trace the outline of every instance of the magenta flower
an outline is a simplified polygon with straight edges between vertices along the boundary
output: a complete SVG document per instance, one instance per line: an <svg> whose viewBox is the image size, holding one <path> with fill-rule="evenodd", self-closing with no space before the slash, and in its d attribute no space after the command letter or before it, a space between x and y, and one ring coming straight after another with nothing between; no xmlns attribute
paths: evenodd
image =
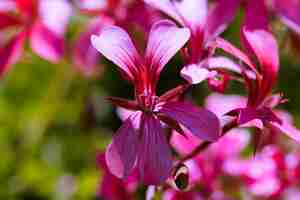
<svg viewBox="0 0 300 200"><path fill-rule="evenodd" d="M212 89L223 92L225 86L228 81L229 77L226 73L223 73L223 69L235 71L236 67L229 59L224 57L216 58L211 58L212 51L208 44L224 31L227 26L233 19L236 11L241 0L218 0L212 7L212 9L208 9L208 4L207 0L183 0L179 1L167 0L144 0L145 2L162 11L174 19L183 26L189 28L191 32L191 38L186 49L184 49L183 54L186 61L186 66L182 69L181 74L182 77L192 84L196 84L201 82L204 80L209 79L209 84Z"/></svg>
<svg viewBox="0 0 300 200"><path fill-rule="evenodd" d="M104 25L115 24L125 28L129 29L134 27L143 33L148 33L154 20L158 19L158 13L153 11L151 8L145 6L145 4L141 1L131 1L109 0L82 0L78 2L78 6L83 13L88 14L93 16L88 25L85 31L81 33L78 39L75 43L73 54L73 60L76 68L86 76L91 76L95 75L99 71L103 70L103 66L98 66L100 56L94 47L93 48L90 42L90 38L92 34L98 34Z"/></svg>
<svg viewBox="0 0 300 200"><path fill-rule="evenodd" d="M276 41L270 33L262 29L248 30L246 26L242 29L245 40L244 46L249 45L248 52L254 52L260 65L258 69L252 62L248 56L233 46L228 42L222 39L217 39L217 46L227 52L242 60L246 64L248 69L244 68L243 74L248 91L247 106L235 109L229 112L228 115L237 117L238 124L243 125L247 124L249 125L253 125L260 129L269 128L274 128L278 129L297 141L300 141L300 131L294 127L289 123L287 123L278 117L274 112L274 107L285 101L281 95L271 95L272 88L276 82L279 67L278 54L278 50ZM244 71L249 69L252 69L251 73ZM264 53L268 51L268 54Z"/></svg>
<svg viewBox="0 0 300 200"><path fill-rule="evenodd" d="M104 153L101 153L97 154L97 165L99 169L103 172L101 183L97 192L97 196L101 198L105 198L107 200L122 200L124 199L128 200L133 199L133 194L135 191L137 187L138 180L136 174L136 173L131 176L125 181L119 179L112 175L107 167L107 166L105 162L105 157Z"/></svg>
<svg viewBox="0 0 300 200"><path fill-rule="evenodd" d="M107 58L117 65L126 79L130 80L134 84L135 90L135 100L133 101L116 98L109 98L113 103L121 107L135 111L126 120L114 136L112 142L109 146L106 152L106 158L107 166L113 174L120 178L126 178L131 172L134 166L137 166L141 179L147 184L162 184L170 174L172 167L172 155L165 135L161 123L162 122L184 134L182 128L187 129L192 133L202 139L213 141L218 138L220 129L218 118L211 112L205 109L201 109L191 104L187 103L176 102L176 100L186 88L186 86L180 86L158 97L155 92L160 73L166 64L183 46L188 40L190 36L189 30L185 28L179 28L173 23L166 20L162 20L153 25L149 35L149 39L144 58L140 57L129 36L124 30L116 26L108 26L102 29L99 36L94 35L91 37L92 45Z"/></svg>
<svg viewBox="0 0 300 200"><path fill-rule="evenodd" d="M22 49L25 39L28 38L30 42L30 45L33 51L40 56L52 62L57 63L63 55L64 47L64 41L63 37L71 12L71 8L69 4L66 0L44 0L40 1L34 0L16 0L12 1L6 0L1 0L7 3L8 6L0 14L0 30L5 30L11 28L20 28L21 31L12 37L5 46L0 49L0 76L7 71L9 66L16 62L22 51ZM13 15L15 11L20 15Z"/></svg>

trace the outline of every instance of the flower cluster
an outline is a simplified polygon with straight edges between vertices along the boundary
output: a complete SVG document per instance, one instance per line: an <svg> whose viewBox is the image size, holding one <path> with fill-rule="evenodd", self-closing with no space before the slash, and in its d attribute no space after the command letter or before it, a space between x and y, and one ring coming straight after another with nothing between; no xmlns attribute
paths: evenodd
<svg viewBox="0 0 300 200"><path fill-rule="evenodd" d="M115 65L123 78L133 86L133 97L128 99L108 96L107 100L116 106L123 123L114 135L104 154L100 153L97 158L98 167L104 173L98 195L108 199L133 199L141 184L149 185L146 195L149 200L159 193L164 200L189 199L193 200L204 199L220 200L242 198L246 194L255 197L277 199L300 199L300 190L296 188L300 181L300 155L295 142L286 147L280 144L282 132L296 142L300 142L300 131L296 127L290 114L277 107L287 102L282 93L274 93L280 70L279 51L275 26L278 20L286 26L292 34L293 39L300 44L300 0L294 0L155 0L77 0L73 1L61 0L0 0L0 76L8 73L11 66L17 62L27 39L31 50L40 57L52 63L58 63L64 60L70 61L77 71L89 78L103 68L105 59ZM181 79L182 84L177 85L162 94L157 94L161 74L168 63L177 53L180 60L178 76L173 79ZM71 45L66 36L76 13L86 16L89 20L88 24ZM201 107L187 97L197 84L203 85L205 81L211 94L204 99L205 105ZM230 37L230 27L237 19L241 19L239 39ZM244 96L228 94L230 84L237 84L244 88ZM243 188L238 192L226 192L238 188ZM248 149L252 149L250 155L244 152ZM236 47L237 43L241 44L241 48ZM287 149L297 149L292 152ZM243 16L237 16L242 12Z"/></svg>

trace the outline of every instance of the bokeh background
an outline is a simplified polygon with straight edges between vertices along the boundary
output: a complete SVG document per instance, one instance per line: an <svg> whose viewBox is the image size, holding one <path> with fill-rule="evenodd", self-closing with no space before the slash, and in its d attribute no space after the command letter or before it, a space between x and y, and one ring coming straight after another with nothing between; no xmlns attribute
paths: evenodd
<svg viewBox="0 0 300 200"><path fill-rule="evenodd" d="M11 200L63 200L72 199L77 200L96 199L96 192L101 180L101 171L96 168L96 153L104 151L113 134L121 124L113 106L104 99L108 96L114 96L132 98L133 93L131 85L124 81L113 65L105 59L99 60L99 69L97 74L91 77L84 76L75 68L70 55L66 55L63 61L58 64L51 64L31 52L27 45L26 50L20 61L14 65L7 75L2 78L0 85L0 199ZM273 28L280 45L281 65L278 86L275 91L280 91L290 100L283 107L295 116L296 125L300 128L300 48L295 45L291 32L278 21L273 21ZM179 76L181 65L180 57L178 56L167 65L162 74L159 85L159 93L175 86L183 81ZM69 50L87 23L90 17L76 11L73 15L66 36ZM241 10L234 22L222 36L239 46L239 25L243 13ZM206 84L203 83L194 87L188 95L200 106L203 102L205 97L210 93ZM242 86L233 82L225 93L234 93L243 94Z"/></svg>

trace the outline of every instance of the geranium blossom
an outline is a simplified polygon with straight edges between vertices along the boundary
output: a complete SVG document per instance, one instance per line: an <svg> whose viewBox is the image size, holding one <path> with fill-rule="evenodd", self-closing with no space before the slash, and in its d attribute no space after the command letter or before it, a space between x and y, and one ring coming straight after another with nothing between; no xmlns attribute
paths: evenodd
<svg viewBox="0 0 300 200"><path fill-rule="evenodd" d="M71 8L69 4L66 0L16 0L12 1L6 0L1 0L10 4L11 5L5 8L9 8L0 13L0 30L6 30L10 28L20 28L20 31L13 36L4 47L0 48L0 74L5 73L8 69L9 66L16 62L22 51L22 49L25 39L28 38L32 49L35 53L52 62L57 63L62 58L64 51L64 40L63 36L70 16L71 16ZM14 15L15 11L18 15Z"/></svg>
<svg viewBox="0 0 300 200"><path fill-rule="evenodd" d="M181 76L186 79L189 83L196 84L202 82L203 80L210 79L209 84L213 89L223 92L226 84L227 84L229 77L222 69L233 71L239 70L237 66L226 57L211 58L213 52L209 46L209 42L215 39L218 35L224 31L227 26L234 18L236 10L239 5L240 0L219 0L213 5L211 9L208 9L208 0L184 0L180 1L164 0L144 0L150 5L157 8L176 20L179 23L183 26L189 28L191 31L191 38L186 49L184 49L183 53L185 60L185 66L181 72Z"/></svg>
<svg viewBox="0 0 300 200"><path fill-rule="evenodd" d="M149 35L148 43L145 54L143 58L139 55L130 38L124 30L116 26L110 26L106 27L100 32L99 36L94 35L91 39L93 46L107 58L117 65L126 79L130 80L134 84L135 92L135 100L133 101L116 98L109 98L113 103L117 105L134 111L123 124L114 136L112 142L109 146L106 152L106 161L109 168L113 174L120 178L126 178L131 172L134 166L137 165L141 179L147 184L161 184L169 177L172 167L172 157L169 145L161 124L161 121L173 128L184 134L182 128L187 129L193 134L202 139L213 141L218 138L220 129L218 118L211 112L205 109L199 108L189 103L183 103L175 101L187 87L182 85L170 91L159 97L156 94L155 90L159 77L159 75L165 65L188 40L190 36L189 30L184 28L179 28L173 23L166 20L157 22L153 25Z"/></svg>

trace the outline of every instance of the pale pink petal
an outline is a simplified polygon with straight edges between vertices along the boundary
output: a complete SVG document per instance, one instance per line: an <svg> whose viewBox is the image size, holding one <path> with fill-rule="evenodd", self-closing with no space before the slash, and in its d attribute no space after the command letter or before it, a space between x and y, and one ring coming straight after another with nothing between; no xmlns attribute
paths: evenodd
<svg viewBox="0 0 300 200"><path fill-rule="evenodd" d="M91 35L91 42L94 47L95 48L108 59L120 67L121 70L127 75L130 80L134 80L136 74L138 70L137 68L140 63L140 57L132 41L126 31L116 26L107 26L102 29L99 35Z"/></svg>
<svg viewBox="0 0 300 200"><path fill-rule="evenodd" d="M159 120L151 115L145 114L142 116L141 135L141 139L138 158L138 165L140 173L141 178L145 184L150 185L157 185L161 184L171 175L172 165L172 158L171 151L166 139L166 136L161 127Z"/></svg>
<svg viewBox="0 0 300 200"><path fill-rule="evenodd" d="M171 0L144 0L144 2L157 9L163 12L174 19L178 22L182 24L180 25L185 25L185 23L182 17L179 13L175 6L174 5Z"/></svg>
<svg viewBox="0 0 300 200"><path fill-rule="evenodd" d="M106 9L109 5L109 1L111 0L77 0L79 1L78 4L80 8L80 9L87 10L102 10Z"/></svg>
<svg viewBox="0 0 300 200"><path fill-rule="evenodd" d="M286 134L288 136L294 140L298 142L300 142L300 130L293 125L287 122L288 121L284 121L282 122L284 123L280 124L273 122L271 122L272 126L276 128L281 132Z"/></svg>
<svg viewBox="0 0 300 200"><path fill-rule="evenodd" d="M0 10L1 12L5 12L12 11L16 9L16 6L14 0L1 0L0 3Z"/></svg>
<svg viewBox="0 0 300 200"><path fill-rule="evenodd" d="M50 30L40 22L36 22L33 26L30 35L30 43L32 50L43 58L52 62L55 63L59 62L59 61L62 57L64 53L64 42L63 37L58 36L58 35Z"/></svg>
<svg viewBox="0 0 300 200"><path fill-rule="evenodd" d="M219 38L217 38L216 42L216 46L219 48L223 49L226 52L234 56L245 63L246 64L255 72L257 71L255 66L251 61L247 55L245 54L240 50L227 41L223 39Z"/></svg>
<svg viewBox="0 0 300 200"><path fill-rule="evenodd" d="M187 24L193 28L202 27L205 25L208 12L208 9L207 0L181 0L179 1L172 1L178 11L186 23Z"/></svg>
<svg viewBox="0 0 300 200"><path fill-rule="evenodd" d="M126 120L113 137L112 143L108 147L106 151L106 162L107 166L112 174L113 174L119 178L126 178L131 173L135 163L137 157L138 145L138 134L131 121L140 116L133 114Z"/></svg>
<svg viewBox="0 0 300 200"><path fill-rule="evenodd" d="M262 70L270 71L276 74L279 68L279 61L278 48L276 40L272 35L272 34L268 32L263 30L259 30L249 31L250 30L244 28L243 31L244 35L250 46L256 55L262 67L266 66L264 67L267 68Z"/></svg>
<svg viewBox="0 0 300 200"><path fill-rule="evenodd" d="M210 12L207 19L206 30L206 37L209 38L213 38L217 36L223 32L227 26L233 19L236 14L238 6L239 6L240 2L240 0L218 0L214 7Z"/></svg>
<svg viewBox="0 0 300 200"><path fill-rule="evenodd" d="M216 56L218 57L211 57L204 60L199 64L202 66L211 69L223 69L238 73L241 73L241 66L236 63L232 60L226 57L220 56Z"/></svg>
<svg viewBox="0 0 300 200"><path fill-rule="evenodd" d="M225 114L234 109L239 108L245 107L247 102L247 99L244 97L236 95L224 95L216 93L213 93L206 98L205 103L205 107L209 110L213 111L218 117L222 117Z"/></svg>
<svg viewBox="0 0 300 200"><path fill-rule="evenodd" d="M42 23L49 29L58 35L62 36L64 33L69 22L69 20L72 14L72 8L68 0L43 0L39 2L39 11Z"/></svg>
<svg viewBox="0 0 300 200"><path fill-rule="evenodd" d="M211 71L205 68L195 64L190 64L192 65L188 65L184 67L183 67L180 73L181 77L188 81L191 84L197 84L209 78L215 77L216 73L215 71Z"/></svg>
<svg viewBox="0 0 300 200"><path fill-rule="evenodd" d="M26 36L25 32L21 32L7 43L4 47L0 49L0 77L2 77L9 69L11 65L15 64L15 63L20 56L23 49L23 45L25 40L25 36Z"/></svg>
<svg viewBox="0 0 300 200"><path fill-rule="evenodd" d="M117 107L117 110L116 111L119 118L123 121L124 121L133 114L136 113L137 117L133 118L131 121L132 124L135 129L139 129L141 117L141 111L135 111L127 109L121 107Z"/></svg>
<svg viewBox="0 0 300 200"><path fill-rule="evenodd" d="M182 155L186 155L192 152L201 142L201 140L197 137L192 134L185 134L185 136L182 135L174 131L172 134L170 142L173 147L174 147L176 151Z"/></svg>
<svg viewBox="0 0 300 200"><path fill-rule="evenodd" d="M201 108L199 108L189 103L183 102L170 102L163 104L160 110L161 113L165 114L170 117L177 121L186 128L193 134L203 140L213 141L217 140L220 134L220 124L219 120L215 114L208 110Z"/></svg>
<svg viewBox="0 0 300 200"><path fill-rule="evenodd" d="M146 52L146 62L155 74L159 74L168 61L181 49L188 40L190 36L190 32L189 29L183 28L179 28L172 22L168 20L161 20L154 24L151 29L150 33L147 47Z"/></svg>

